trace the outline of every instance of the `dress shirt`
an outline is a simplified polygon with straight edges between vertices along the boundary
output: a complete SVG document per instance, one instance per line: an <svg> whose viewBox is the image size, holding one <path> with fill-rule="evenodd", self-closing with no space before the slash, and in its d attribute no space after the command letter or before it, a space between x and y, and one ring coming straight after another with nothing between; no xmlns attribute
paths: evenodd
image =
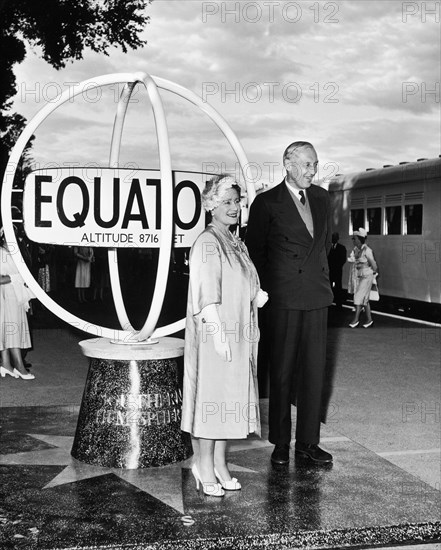
<svg viewBox="0 0 441 550"><path fill-rule="evenodd" d="M301 196L299 193L300 190L294 187L288 183L285 178L285 183L290 194L298 210L300 215L306 226L312 238L314 236L314 232L312 216L310 207L309 202L307 198L307 194L304 189L305 204L302 204L301 200Z"/></svg>

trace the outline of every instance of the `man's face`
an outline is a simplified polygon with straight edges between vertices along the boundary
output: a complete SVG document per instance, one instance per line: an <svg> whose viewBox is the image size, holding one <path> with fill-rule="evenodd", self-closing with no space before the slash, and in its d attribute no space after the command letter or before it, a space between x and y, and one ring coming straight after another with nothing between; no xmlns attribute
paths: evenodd
<svg viewBox="0 0 441 550"><path fill-rule="evenodd" d="M312 181L317 171L318 161L317 155L314 149L308 147L297 150L291 154L290 158L285 160L285 168L287 172L287 182L299 189L307 189L312 183Z"/></svg>

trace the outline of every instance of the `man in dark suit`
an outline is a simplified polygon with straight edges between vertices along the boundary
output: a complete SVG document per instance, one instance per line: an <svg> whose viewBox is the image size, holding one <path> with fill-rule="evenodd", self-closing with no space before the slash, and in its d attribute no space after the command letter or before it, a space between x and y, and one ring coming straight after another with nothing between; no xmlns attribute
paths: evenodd
<svg viewBox="0 0 441 550"><path fill-rule="evenodd" d="M335 231L332 235L332 245L328 255L329 271L330 281L333 292L335 304L337 308L341 309L343 300L342 279L342 271L347 258L347 248L339 243L339 233Z"/></svg>
<svg viewBox="0 0 441 550"><path fill-rule="evenodd" d="M270 336L269 442L276 444L270 460L276 464L288 464L291 436L291 401L296 403L297 413L295 454L318 463L332 463L332 456L319 447L322 394L326 360L327 308L332 302L333 297L329 281L329 270L327 257L331 244L331 228L329 192L311 183L317 171L318 161L316 151L310 143L299 141L288 146L283 155L286 177L279 185L257 196L250 208L246 239L248 250L260 276L262 288L269 293L268 311Z"/></svg>

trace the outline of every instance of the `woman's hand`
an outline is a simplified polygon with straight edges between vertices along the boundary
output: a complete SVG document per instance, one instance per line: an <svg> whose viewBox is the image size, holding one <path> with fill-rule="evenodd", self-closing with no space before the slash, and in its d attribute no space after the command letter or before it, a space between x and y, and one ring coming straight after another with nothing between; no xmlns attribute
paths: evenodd
<svg viewBox="0 0 441 550"><path fill-rule="evenodd" d="M228 338L222 328L222 324L220 320L216 304L210 304L201 310L201 320L206 329L202 329L204 334L203 338L212 337L215 351L220 358L227 362L231 362L232 358L231 350Z"/></svg>
<svg viewBox="0 0 441 550"><path fill-rule="evenodd" d="M221 330L213 334L213 339L214 347L216 352L220 358L227 362L231 362L232 358L230 345L228 339L222 330Z"/></svg>
<svg viewBox="0 0 441 550"><path fill-rule="evenodd" d="M256 297L256 303L258 308L260 308L264 306L268 300L268 293L265 291L261 289L259 289L259 290Z"/></svg>

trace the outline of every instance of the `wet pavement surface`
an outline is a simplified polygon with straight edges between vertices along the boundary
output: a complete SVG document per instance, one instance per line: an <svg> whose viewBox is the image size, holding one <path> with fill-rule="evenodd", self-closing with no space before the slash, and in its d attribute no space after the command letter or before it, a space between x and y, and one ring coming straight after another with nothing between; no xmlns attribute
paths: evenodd
<svg viewBox="0 0 441 550"><path fill-rule="evenodd" d="M34 329L34 350L28 354L37 380L25 381L8 378L1 379L0 494L0 546L5 549L106 548L202 548L259 548L278 549L301 548L369 548L426 543L432 550L441 543L440 452L440 330L376 316L373 329L349 329L350 310L330 311L329 361L332 378L327 423L323 425L321 445L335 457L331 466L319 466L295 457L292 450L289 466L273 467L269 459L273 448L267 441L267 397L261 397L262 439L253 437L230 444L228 457L232 473L240 480L243 490L227 492L224 498L206 497L196 491L190 459L165 466L129 470L92 466L74 459L71 453L88 366L77 345L84 336L67 327Z"/></svg>

